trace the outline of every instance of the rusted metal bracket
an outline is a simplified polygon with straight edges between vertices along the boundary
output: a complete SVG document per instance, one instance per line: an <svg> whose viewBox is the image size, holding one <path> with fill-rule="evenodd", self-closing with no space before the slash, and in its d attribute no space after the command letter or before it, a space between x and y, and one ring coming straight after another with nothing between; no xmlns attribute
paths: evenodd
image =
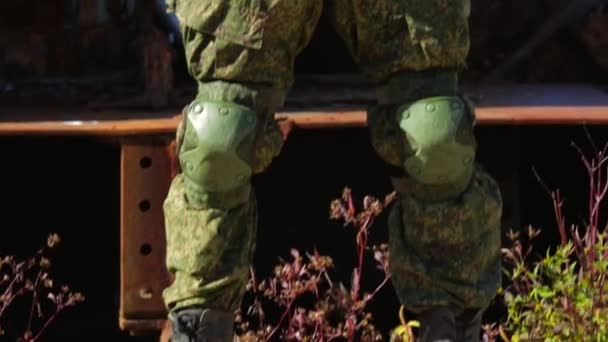
<svg viewBox="0 0 608 342"><path fill-rule="evenodd" d="M165 309L162 297L162 291L170 282L170 277L165 267L165 238L162 205L168 191L171 179L171 163L166 145L123 144L121 150L121 244L120 248L121 266L119 324L121 329L135 333L161 330L164 326Z"/></svg>

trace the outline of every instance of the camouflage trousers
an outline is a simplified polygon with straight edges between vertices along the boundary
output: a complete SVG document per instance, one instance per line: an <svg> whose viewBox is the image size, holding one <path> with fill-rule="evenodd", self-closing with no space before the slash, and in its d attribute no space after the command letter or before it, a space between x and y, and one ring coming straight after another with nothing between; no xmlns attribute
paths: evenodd
<svg viewBox="0 0 608 342"><path fill-rule="evenodd" d="M198 99L231 102L252 108L259 117L253 170L260 173L280 151L282 140L272 114L281 106L293 80L294 59L308 44L324 7L323 0L167 0L169 9L176 14L180 22L189 72L198 83ZM325 3L335 28L366 78L377 88L378 106L370 109L368 116L372 141L381 156L390 164L400 158L403 142L392 138L390 133L399 129L384 121L385 109L393 105L432 96L452 96L458 93L457 72L464 67L469 48L468 18L470 10L469 0L332 0ZM479 167L464 192L437 200L420 197L401 186L408 175L394 179L400 195L390 217L390 238L393 284L403 304L413 310L442 306L483 308L493 299L500 282L500 260L499 256L501 201L498 188L490 176ZM167 265L175 280L163 293L169 311L193 305L228 310L238 308L248 277L248 270L255 243L256 218L254 201L229 209L210 208L200 209L189 207L184 195L183 177L179 174L174 180L164 206L167 241Z"/></svg>

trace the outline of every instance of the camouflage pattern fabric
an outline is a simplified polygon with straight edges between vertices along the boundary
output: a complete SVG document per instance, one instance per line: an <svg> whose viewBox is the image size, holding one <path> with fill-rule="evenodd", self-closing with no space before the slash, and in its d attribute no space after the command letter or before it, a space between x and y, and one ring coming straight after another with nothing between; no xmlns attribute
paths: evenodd
<svg viewBox="0 0 608 342"><path fill-rule="evenodd" d="M169 0L169 7L177 16L181 24L189 69L192 76L200 82L222 79L236 82L272 85L285 91L293 83L293 61L308 43L320 16L323 6L323 0ZM470 5L468 0L333 0L325 2L336 31L342 37L355 61L370 80L376 83L385 81L395 73L406 70L417 71L433 69L460 69L464 67L469 48L469 37L468 20Z"/></svg>
<svg viewBox="0 0 608 342"><path fill-rule="evenodd" d="M488 174L478 166L467 189L459 196L448 200L436 201L421 200L409 194L400 194L389 216L389 248L391 260L392 281L400 301L410 310L418 312L434 307L476 308L485 309L496 294L501 281L500 236L502 201L498 186Z"/></svg>
<svg viewBox="0 0 608 342"><path fill-rule="evenodd" d="M200 306L220 310L234 310L239 306L244 290L244 284L248 281L250 263L255 247L256 225L256 208L254 198L248 203L229 210L204 209L206 210L190 209L184 197L184 181L182 175L178 175L173 181L164 205L167 247L167 268L174 276L174 282L162 293L170 311L192 306Z"/></svg>
<svg viewBox="0 0 608 342"><path fill-rule="evenodd" d="M282 103L293 81L293 67L296 56L307 46L325 5L322 0L168 0L169 10L176 14L180 22L189 73L199 84L198 98L213 101L230 101L255 109L264 124L259 127L255 172L262 172L280 148L279 134L271 116ZM457 92L456 72L464 67L469 48L468 16L470 11L470 0L332 0L325 2L336 31L341 36L362 72L378 89L379 107L371 108L368 116L374 145L392 160L403 160L403 145L390 123L386 124L392 106L428 96L439 95L454 96ZM417 199L404 191L391 216L390 233L394 283L401 299L412 309L447 303L454 306L484 306L497 289L499 266L496 262L498 250L496 239L500 217L500 196L490 177L479 170L463 195L439 202ZM193 210L184 200L182 179L179 175L174 181L165 203L167 246L167 265L176 280L163 294L170 311L196 304L218 309L231 310L237 307L247 279L255 235L255 202L225 211L213 209ZM375 127L374 122L386 123Z"/></svg>

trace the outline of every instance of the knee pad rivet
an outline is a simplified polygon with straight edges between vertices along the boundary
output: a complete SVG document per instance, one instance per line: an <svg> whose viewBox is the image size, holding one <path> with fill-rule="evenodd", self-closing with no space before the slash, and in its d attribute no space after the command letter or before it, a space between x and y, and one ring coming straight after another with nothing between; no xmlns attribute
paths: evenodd
<svg viewBox="0 0 608 342"><path fill-rule="evenodd" d="M427 104L425 108L426 108L426 110L430 112L434 112L437 108L438 107L434 104L431 103Z"/></svg>
<svg viewBox="0 0 608 342"><path fill-rule="evenodd" d="M230 111L228 108L220 108L219 111L220 114L224 115L228 115Z"/></svg>
<svg viewBox="0 0 608 342"><path fill-rule="evenodd" d="M455 101L455 102L452 103L452 107L454 110L458 110L461 109L461 105L460 103Z"/></svg>
<svg viewBox="0 0 608 342"><path fill-rule="evenodd" d="M409 110L402 113L402 119L409 119L411 114Z"/></svg>
<svg viewBox="0 0 608 342"><path fill-rule="evenodd" d="M472 157L468 157L464 159L463 162L464 165L468 165L472 163L473 162L473 158Z"/></svg>
<svg viewBox="0 0 608 342"><path fill-rule="evenodd" d="M199 113L202 111L202 106L198 104L197 103L194 107L194 112Z"/></svg>
<svg viewBox="0 0 608 342"><path fill-rule="evenodd" d="M245 181L246 180L246 176L244 175L239 175L237 178L238 181L241 182Z"/></svg>

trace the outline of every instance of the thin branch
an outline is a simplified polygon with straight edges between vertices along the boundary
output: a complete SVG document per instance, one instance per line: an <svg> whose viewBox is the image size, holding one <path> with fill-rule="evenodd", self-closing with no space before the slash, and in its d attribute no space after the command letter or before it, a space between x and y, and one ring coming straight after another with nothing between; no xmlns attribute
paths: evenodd
<svg viewBox="0 0 608 342"><path fill-rule="evenodd" d="M40 283L40 279L42 275L42 270L39 270L34 286L33 293L32 303L29 317L28 321L27 330L29 333L31 330L31 326L33 318L35 308L36 308L38 297L38 287Z"/></svg>
<svg viewBox="0 0 608 342"><path fill-rule="evenodd" d="M14 298L15 297L12 293L12 288L17 280L17 276L14 276L10 283L2 295L3 298L5 298L5 301L0 309L0 319L6 309L10 304ZM6 298L11 298L9 299L11 300L7 299Z"/></svg>
<svg viewBox="0 0 608 342"><path fill-rule="evenodd" d="M384 279L381 284L379 284L376 288L371 294L366 301L368 301L374 298L375 295L387 284L391 277L390 275L386 275Z"/></svg>
<svg viewBox="0 0 608 342"><path fill-rule="evenodd" d="M289 303L286 309L282 315L279 321L276 326L269 335L266 340L266 341L270 341L270 340L273 336L278 330L287 316L290 312L291 311L291 307L294 301L294 298L292 298Z"/></svg>
<svg viewBox="0 0 608 342"><path fill-rule="evenodd" d="M535 177L539 183L543 188L550 198L552 198L553 192L542 179L537 171L535 167L532 167L532 171Z"/></svg>
<svg viewBox="0 0 608 342"><path fill-rule="evenodd" d="M595 143L594 142L587 125L586 124L581 128L583 128L585 135L588 140L589 144L590 143L594 153L599 155L599 151Z"/></svg>
<svg viewBox="0 0 608 342"><path fill-rule="evenodd" d="M63 309L64 308L62 304L58 304L58 305L56 310L51 317L47 320L43 326L38 332L32 339L27 340L27 342L36 342L43 334L50 325L54 322L58 315Z"/></svg>

